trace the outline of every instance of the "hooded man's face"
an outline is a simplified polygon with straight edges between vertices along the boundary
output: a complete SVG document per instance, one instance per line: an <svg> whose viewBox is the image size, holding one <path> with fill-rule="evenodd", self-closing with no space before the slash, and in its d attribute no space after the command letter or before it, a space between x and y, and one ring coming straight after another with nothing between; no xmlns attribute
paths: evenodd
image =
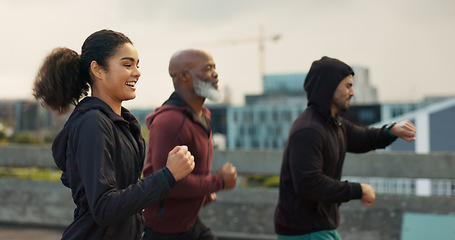
<svg viewBox="0 0 455 240"><path fill-rule="evenodd" d="M338 112L343 111L347 111L349 107L350 99L354 96L353 83L353 77L354 76L350 75L348 76L342 80L336 89L333 96L331 109L332 111L332 116L335 116Z"/></svg>

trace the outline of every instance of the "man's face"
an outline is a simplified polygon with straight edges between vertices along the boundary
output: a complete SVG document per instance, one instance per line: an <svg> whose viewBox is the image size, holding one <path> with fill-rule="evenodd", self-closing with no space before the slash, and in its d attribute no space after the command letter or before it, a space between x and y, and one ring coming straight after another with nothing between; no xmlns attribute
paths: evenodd
<svg viewBox="0 0 455 240"><path fill-rule="evenodd" d="M350 99L354 96L353 83L353 76L349 75L340 82L334 93L332 101L332 115L334 115L341 111L347 111L349 107Z"/></svg>
<svg viewBox="0 0 455 240"><path fill-rule="evenodd" d="M218 101L221 95L218 89L218 75L215 69L215 64L211 56L207 55L193 71L191 71L191 75L193 80L193 85L195 94L203 98L207 98L213 101Z"/></svg>

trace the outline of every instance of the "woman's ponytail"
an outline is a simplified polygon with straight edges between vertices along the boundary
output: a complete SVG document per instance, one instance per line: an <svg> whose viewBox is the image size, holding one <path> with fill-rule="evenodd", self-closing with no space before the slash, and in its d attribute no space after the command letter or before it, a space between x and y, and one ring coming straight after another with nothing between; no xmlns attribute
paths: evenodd
<svg viewBox="0 0 455 240"><path fill-rule="evenodd" d="M72 104L77 104L82 97L87 95L90 86L89 85L87 77L81 74L81 63L79 55L73 50L66 48L56 48L46 58L37 75L34 83L33 92L34 97L42 102L46 106L60 113L64 113L67 112Z"/></svg>
<svg viewBox="0 0 455 240"><path fill-rule="evenodd" d="M95 60L104 70L108 71L108 59L114 55L119 47L126 43L132 43L130 39L123 34L112 30L103 29L92 34L85 40L81 50L81 56L71 49L65 48L57 48L46 58L36 77L33 89L33 95L46 106L60 113L64 113L69 110L71 104L76 105L82 97L87 96L89 90L92 84L90 65Z"/></svg>

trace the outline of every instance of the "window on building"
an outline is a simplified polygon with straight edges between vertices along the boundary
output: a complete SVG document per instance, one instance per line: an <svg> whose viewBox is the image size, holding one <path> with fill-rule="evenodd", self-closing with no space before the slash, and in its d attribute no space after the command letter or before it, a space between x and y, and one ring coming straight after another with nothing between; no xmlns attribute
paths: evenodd
<svg viewBox="0 0 455 240"><path fill-rule="evenodd" d="M374 122L376 118L376 114L374 110L370 109L363 109L359 111L359 119L361 122L365 122L369 123Z"/></svg>
<svg viewBox="0 0 455 240"><path fill-rule="evenodd" d="M399 116L403 114L403 109L398 107L396 109L395 107L392 111L392 117L394 117Z"/></svg>
<svg viewBox="0 0 455 240"><path fill-rule="evenodd" d="M286 111L284 112L283 112L282 116L282 120L289 122L293 119L291 119L292 113L290 111Z"/></svg>
<svg viewBox="0 0 455 240"><path fill-rule="evenodd" d="M255 148L259 148L259 140L258 142L257 138L255 138L252 143L252 147Z"/></svg>
<svg viewBox="0 0 455 240"><path fill-rule="evenodd" d="M259 121L262 123L264 123L266 119L266 113L263 111L262 110L259 114Z"/></svg>
<svg viewBox="0 0 455 240"><path fill-rule="evenodd" d="M278 120L278 115L277 111L273 111L272 114L272 120L273 122L277 122Z"/></svg>
<svg viewBox="0 0 455 240"><path fill-rule="evenodd" d="M243 148L243 143L241 139L238 139L236 142L236 148Z"/></svg>

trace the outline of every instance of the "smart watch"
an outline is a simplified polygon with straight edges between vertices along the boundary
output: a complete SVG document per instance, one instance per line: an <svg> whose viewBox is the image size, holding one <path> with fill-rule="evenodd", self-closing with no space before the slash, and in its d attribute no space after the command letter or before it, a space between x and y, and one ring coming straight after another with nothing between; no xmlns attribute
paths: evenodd
<svg viewBox="0 0 455 240"><path fill-rule="evenodd" d="M390 123L386 125L385 126L385 130L389 135L393 137L398 137L394 135L393 135L390 130L396 123L397 122L393 122L391 123Z"/></svg>

